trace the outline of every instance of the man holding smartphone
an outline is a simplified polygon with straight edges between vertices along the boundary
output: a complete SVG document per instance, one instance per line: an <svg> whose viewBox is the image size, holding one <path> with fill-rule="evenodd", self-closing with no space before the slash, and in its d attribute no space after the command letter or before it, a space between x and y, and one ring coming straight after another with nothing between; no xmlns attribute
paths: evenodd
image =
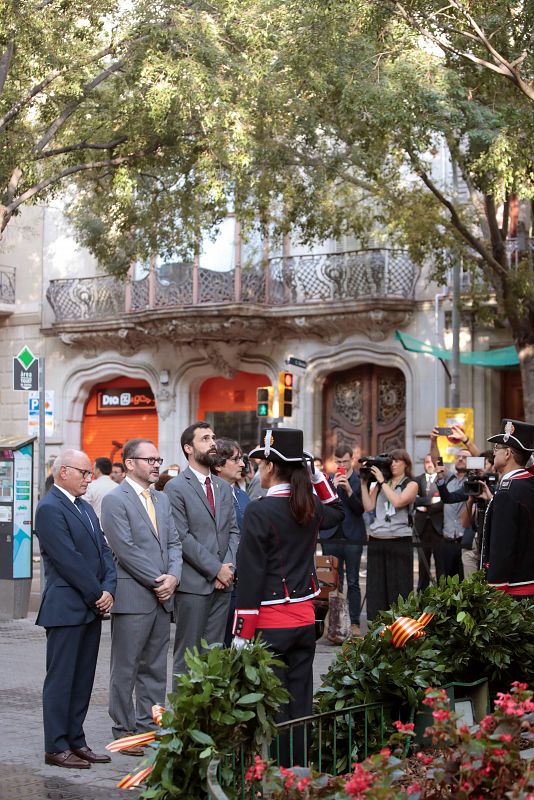
<svg viewBox="0 0 534 800"><path fill-rule="evenodd" d="M332 482L343 504L345 517L338 527L320 531L320 538L323 554L337 557L340 588L344 585L345 571L347 583L347 596L351 626L351 636L360 637L360 626L361 592L359 582L359 570L364 545L367 540L365 524L363 518L364 510L361 495L360 477L353 471L353 451L348 445L342 445L337 447L334 453L336 471L332 477Z"/></svg>

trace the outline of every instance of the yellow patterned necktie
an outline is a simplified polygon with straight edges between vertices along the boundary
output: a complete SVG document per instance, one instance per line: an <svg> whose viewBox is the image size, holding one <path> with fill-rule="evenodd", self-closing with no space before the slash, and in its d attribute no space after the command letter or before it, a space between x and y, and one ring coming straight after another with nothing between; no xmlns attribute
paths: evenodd
<svg viewBox="0 0 534 800"><path fill-rule="evenodd" d="M159 539L159 534L157 524L156 514L154 505L151 494L150 489L146 488L142 493L143 497L145 498L147 510L149 516L156 533Z"/></svg>

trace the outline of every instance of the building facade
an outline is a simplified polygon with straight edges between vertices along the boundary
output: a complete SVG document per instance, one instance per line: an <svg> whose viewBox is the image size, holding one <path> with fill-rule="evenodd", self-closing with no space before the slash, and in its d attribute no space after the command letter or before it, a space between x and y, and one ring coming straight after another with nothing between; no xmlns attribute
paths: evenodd
<svg viewBox="0 0 534 800"><path fill-rule="evenodd" d="M428 449L428 434L436 421L436 407L448 405L448 378L441 364L434 357L405 351L394 335L397 329L434 345L451 347L447 321L451 303L446 291L429 282L404 252L381 247L362 249L354 242L330 242L313 252L286 240L280 251L270 250L268 242L242 242L238 223L230 217L217 239L192 263L155 261L123 282L100 273L91 255L78 247L59 208L31 207L10 223L0 253L0 314L2 414L0 433L27 434L28 404L25 393L12 391L11 362L24 345L46 360L46 388L53 393L53 431L46 441L48 458L67 446L86 449L90 455L118 458L122 443L136 434L155 439L166 464L184 461L179 446L180 431L197 418L211 421L217 434L238 438L246 449L257 443L256 389L268 385L275 387L275 413L278 376L291 356L307 363L305 368L294 367L294 413L283 424L304 428L306 448L329 457L337 443L346 442L369 455L404 445L419 463ZM482 445L504 414L520 415L521 397L518 371L461 367L461 405L474 408L475 436ZM470 323L461 332L462 349L482 349L510 344L506 336ZM501 387L518 386L516 408L502 405Z"/></svg>

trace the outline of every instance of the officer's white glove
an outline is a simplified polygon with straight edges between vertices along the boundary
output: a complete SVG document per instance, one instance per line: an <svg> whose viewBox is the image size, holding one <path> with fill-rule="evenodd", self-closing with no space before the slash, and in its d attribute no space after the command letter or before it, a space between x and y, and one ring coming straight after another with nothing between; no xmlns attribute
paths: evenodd
<svg viewBox="0 0 534 800"><path fill-rule="evenodd" d="M249 640L242 637L236 636L234 636L232 640L232 644L231 646L236 649L241 649L245 646L249 644L250 644Z"/></svg>

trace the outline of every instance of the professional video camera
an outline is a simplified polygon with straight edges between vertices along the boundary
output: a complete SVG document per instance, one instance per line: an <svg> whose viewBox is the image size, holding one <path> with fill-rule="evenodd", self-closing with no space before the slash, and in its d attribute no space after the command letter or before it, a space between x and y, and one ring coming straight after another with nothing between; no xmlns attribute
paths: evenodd
<svg viewBox="0 0 534 800"><path fill-rule="evenodd" d="M375 479L371 471L371 467L375 466L381 471L386 481L392 477L391 469L392 459L387 452L376 456L365 456L358 459L360 465L360 476L369 482Z"/></svg>
<svg viewBox="0 0 534 800"><path fill-rule="evenodd" d="M466 495L474 497L480 496L481 492L481 482L486 483L492 494L494 494L498 483L498 475L489 472L483 473L484 465L484 457L467 457L467 476L463 486L464 491Z"/></svg>

